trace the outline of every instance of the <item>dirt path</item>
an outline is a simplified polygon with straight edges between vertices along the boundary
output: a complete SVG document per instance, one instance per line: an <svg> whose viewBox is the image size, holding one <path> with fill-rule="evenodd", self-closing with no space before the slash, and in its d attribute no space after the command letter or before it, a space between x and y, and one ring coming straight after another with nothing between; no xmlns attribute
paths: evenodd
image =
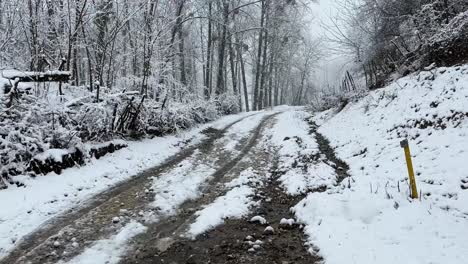
<svg viewBox="0 0 468 264"><path fill-rule="evenodd" d="M245 158L230 171L226 173L224 181L238 176L240 172L248 168L255 168L257 174L261 174L266 183L257 192L256 200L260 202L260 206L254 209L247 218L225 220L224 224L210 231L199 236L194 240L181 237L189 224L194 219L193 215L203 204L207 204L222 193L218 192L208 193L207 197L184 204L184 216L179 215L173 219L169 219L165 225L158 224L152 227L151 231L137 238L134 243L134 250L123 259L120 263L170 263L174 264L183 263L275 263L285 264L290 263L318 263L322 258L310 254L305 246L304 235L299 225L285 226L280 224L281 220L293 218L290 208L295 206L304 196L291 197L285 194L279 185L278 178L284 173L277 170L276 151L267 144L256 144ZM270 223L266 224L252 223L248 221L252 217L259 215L263 217ZM273 227L274 231L270 233L264 231L267 226ZM269 129L273 122L269 122L263 129ZM258 244L253 251L254 243Z"/></svg>
<svg viewBox="0 0 468 264"><path fill-rule="evenodd" d="M273 128L276 113L264 117L249 135L240 137L228 132L231 127L248 117L232 123L220 131L212 128L203 131L208 137L200 143L185 149L161 165L146 171L104 193L98 195L81 208L73 210L51 221L40 230L24 239L24 242L0 263L55 263L69 260L91 246L97 240L110 237L133 219L143 223L149 229L130 240L129 250L121 260L121 263L254 263L262 264L273 263L285 264L292 263L319 263L323 260L312 252L319 252L311 245L307 245L301 225L295 223L291 225L280 224L282 219L295 219L291 209L303 199L306 195L288 196L282 188L279 179L286 171L278 169L278 153L270 144L260 144L264 141L269 141L264 132ZM225 219L224 224L198 236L194 239L190 239L186 236L189 225L196 220L197 212L229 191L225 184L238 177L244 171L253 168L264 184L251 186L256 189L254 200L258 202L249 215L241 219ZM179 170L184 162L190 163L179 172L187 176L200 165L212 168L214 172L200 188L201 195L197 198L186 201L179 205L175 213L170 215L149 205L154 202L156 190L152 189L153 177L159 178L168 173ZM317 126L309 121L311 137L315 137L319 147L319 153L313 157L299 156L297 161L307 164L319 158L335 169L338 183L348 178L348 167L346 163L337 158L327 139L317 131ZM248 220L255 216L260 216L267 220L266 224L252 223ZM145 222L145 217L149 212L157 221ZM324 186L308 192L323 192L328 188ZM114 216L119 216L119 222L112 224ZM234 143L234 147L226 148L226 142ZM301 138L295 142L301 146Z"/></svg>
<svg viewBox="0 0 468 264"><path fill-rule="evenodd" d="M217 153L219 157L212 157L215 166L221 166L222 158L230 156L229 151L223 151L221 144L217 143L231 127L251 116L247 116L230 124L221 130L213 129L208 129L204 132L208 137L200 143L187 148L157 167L150 169L130 179L91 199L87 204L80 208L73 209L45 224L44 227L24 238L21 244L5 258L0 261L0 263L54 263L60 260L65 260L79 254L81 250L96 240L114 233L122 225L126 223L125 218L120 225L110 225L112 218L124 212L128 219L137 217L139 212L145 209L146 206L155 196L144 191L153 177L170 170L186 159L193 158L200 162L208 159L211 153ZM247 139L240 139L238 144L242 145ZM60 241L60 246L53 246L56 241ZM74 242L78 242L80 247L73 246ZM229 166L229 163L224 165Z"/></svg>
<svg viewBox="0 0 468 264"><path fill-rule="evenodd" d="M162 225L158 224L152 227L150 231L134 240L134 250L123 259L120 263L169 263L173 264L192 263L230 263L234 264L247 263L265 264L276 263L280 264L297 263L320 263L324 260L314 252L320 251L312 245L306 245L304 234L300 225L294 224L290 226L281 224L281 219L295 219L290 209L299 203L306 195L290 196L286 194L280 185L279 179L285 172L277 168L278 160L277 152L266 144L262 145L256 144L244 159L225 175L224 181L230 178L238 176L241 171L251 167L256 168L256 172L262 174L266 184L257 191L256 199L261 205L253 209L250 215L241 219L226 219L224 224L191 240L182 236L187 227L194 219L193 215L202 205L210 202L216 197L224 193L220 191L208 193L206 197L186 203L182 207L184 213L176 218L170 219ZM317 131L316 123L309 122L310 128L309 134L316 139L320 151L315 158L323 156L322 160L335 169L338 183L348 178L348 165L337 157L328 140ZM250 219L257 215L266 218L267 224L250 223ZM311 192L322 192L326 190L327 186L308 191ZM273 232L264 232L267 226L273 227ZM312 157L298 157L298 161L304 161ZM269 129L273 123L269 123L264 129ZM301 140L296 141L299 145Z"/></svg>

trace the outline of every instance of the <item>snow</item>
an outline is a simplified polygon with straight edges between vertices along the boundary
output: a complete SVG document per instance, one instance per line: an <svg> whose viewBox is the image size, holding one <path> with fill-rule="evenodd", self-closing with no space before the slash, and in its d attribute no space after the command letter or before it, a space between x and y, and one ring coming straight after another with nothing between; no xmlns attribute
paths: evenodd
<svg viewBox="0 0 468 264"><path fill-rule="evenodd" d="M327 164L322 161L317 162L319 163L315 163L307 164L306 168L299 166L298 167L289 169L285 174L280 177L280 181L281 181L288 194L296 195L306 193L310 190L314 190L323 186L331 186L336 184L336 175L334 169Z"/></svg>
<svg viewBox="0 0 468 264"><path fill-rule="evenodd" d="M1 77L1 74L0 76L0 95L3 95L5 91L4 92L4 87L8 85L10 85L10 81L7 79Z"/></svg>
<svg viewBox="0 0 468 264"><path fill-rule="evenodd" d="M223 224L225 219L232 218L241 218L249 213L249 209L258 204L258 202L253 201L252 197L255 193L255 188L249 186L247 183L255 181L259 183L258 175L250 168L242 172L239 177L225 185L227 187L239 184L239 186L233 188L224 195L219 197L212 203L208 205L203 209L195 213L197 217L195 221L190 226L188 232L188 236L194 238L198 235L216 227L217 226Z"/></svg>
<svg viewBox="0 0 468 264"><path fill-rule="evenodd" d="M257 215L257 216L252 217L250 220L250 222L254 223L258 223L262 225L264 225L268 223L266 219L264 217L260 216Z"/></svg>
<svg viewBox="0 0 468 264"><path fill-rule="evenodd" d="M185 201L191 199L198 197L201 193L200 187L208 180L215 171L215 169L205 164L194 164L193 159L189 159L181 162L176 168L153 179L152 187L155 193L155 199L152 203L153 207L157 208L165 214L175 214L177 207Z"/></svg>
<svg viewBox="0 0 468 264"><path fill-rule="evenodd" d="M48 149L42 153L35 156L34 159L41 160L39 161L44 161L48 159L50 159L56 162L62 162L62 160L63 156L69 154L70 152L66 150L62 149Z"/></svg>
<svg viewBox="0 0 468 264"><path fill-rule="evenodd" d="M57 75L64 75L68 76L71 75L71 71L55 71L57 70L52 71L38 72L27 71L11 70L2 70L0 74L0 76L1 76L7 79L11 79L19 77L36 76L43 76L44 74Z"/></svg>
<svg viewBox="0 0 468 264"><path fill-rule="evenodd" d="M85 264L104 263L108 264L119 263L120 259L125 253L128 249L128 244L131 239L137 235L146 231L148 228L135 221L132 221L123 227L118 234L108 239L101 240L96 242L89 248L88 248L81 254L66 263L69 264Z"/></svg>
<svg viewBox="0 0 468 264"><path fill-rule="evenodd" d="M280 221L280 225L283 226L293 226L295 224L295 220L293 219L288 219L282 218Z"/></svg>
<svg viewBox="0 0 468 264"><path fill-rule="evenodd" d="M235 153L240 153L235 148L237 144L242 137L250 134L250 132L254 130L265 116L273 112L260 112L248 117L241 122L236 124L232 126L226 134L226 137L223 138L224 150L231 151Z"/></svg>
<svg viewBox="0 0 468 264"><path fill-rule="evenodd" d="M269 226L265 228L264 231L265 234L273 234L274 232L274 228L270 226Z"/></svg>
<svg viewBox="0 0 468 264"><path fill-rule="evenodd" d="M339 195L332 195L325 193L315 193L310 195L295 207L296 216L307 224L304 230L308 237L308 241L320 249L320 253L329 263L465 263L466 255L466 233L467 225L466 220L447 216L447 212L426 203L411 203L407 201L400 204L400 208L395 209L394 201L383 199L383 195L355 192L348 190Z"/></svg>
<svg viewBox="0 0 468 264"><path fill-rule="evenodd" d="M302 144L306 147L312 151L317 150L318 146L313 137L308 133L309 127L305 119L311 116L310 114L303 110L298 109L296 110L290 110L283 113L277 116L277 121L274 127L270 132L271 140L272 144L276 146L281 148L278 154L283 158L283 156L288 156L292 154L301 150L300 146L296 143L294 137L298 137L302 139ZM291 139L284 140L289 137Z"/></svg>
<svg viewBox="0 0 468 264"><path fill-rule="evenodd" d="M323 156L319 156L318 146L313 135L309 134L309 125L306 119L310 118L310 114L303 110L297 109L291 111L287 111L279 115L276 123L270 132L271 142L278 150L280 156L279 161L278 170L284 173L279 179L287 193L293 195L298 195L323 186L330 186L336 184L336 176L333 168L326 163Z"/></svg>
<svg viewBox="0 0 468 264"><path fill-rule="evenodd" d="M98 160L93 159L87 164L81 167L75 167L64 170L60 176L52 172L44 176L33 178L26 176L16 176L21 181L27 186L19 188L14 187L0 191L0 200L9 202L3 204L0 213L0 258L4 256L18 244L24 236L45 224L49 220L68 210L82 206L91 198L98 193L102 192L111 187L136 175L144 170L158 165L181 150L187 140L192 139L191 144L199 142L206 136L199 132L210 126L223 127L233 121L240 119L249 114L243 113L222 118L215 122L203 125L192 130L169 136L139 141L127 141L128 147L121 151L114 152L103 157Z"/></svg>
<svg viewBox="0 0 468 264"><path fill-rule="evenodd" d="M176 213L179 206L185 201L199 197L202 187L212 178L215 171L215 165L213 160L211 164L205 162L199 165L195 158L197 154L196 152L191 158L184 161L177 167L157 177L154 177L152 187L155 193L155 200L151 205L164 214L171 215ZM250 195L253 191L248 187L242 186L227 193L228 196L216 201L212 206L216 208L224 203L235 204L239 202L240 206L232 211L220 212L216 219L211 219L210 223L198 223L193 226L193 230L189 231L189 235L194 236L212 228L219 223L226 217L233 217L247 211L251 204L246 196ZM245 114L246 118L241 122L234 125L227 130L224 137L214 143L221 146L227 151L226 146L227 142L235 142L239 139L251 136L251 132L260 122L265 116L274 112L261 111L256 113L249 113ZM233 181L250 181L252 175L248 173L244 175L240 175L239 179ZM236 155L238 151L233 151L232 155ZM231 148L231 152L233 148L231 143ZM213 209L206 209L209 211ZM205 216L199 215L203 218Z"/></svg>
<svg viewBox="0 0 468 264"><path fill-rule="evenodd" d="M337 115L333 109L317 115L314 120L321 125L319 132L328 137L338 156L350 165L351 183L349 189L347 181L322 193L311 193L294 208L298 221L302 222L310 244L320 249L319 253L329 264L342 263L465 263L468 256L466 248L468 241L468 191L461 188L462 180L468 178L466 162L468 155L467 149L468 113L466 104L468 96L468 65L459 67L443 68L426 71L403 78L383 89L371 92L359 101L350 103ZM408 175L403 151L398 143L405 138L409 138L418 189L422 195L421 200L411 200L409 196Z"/></svg>

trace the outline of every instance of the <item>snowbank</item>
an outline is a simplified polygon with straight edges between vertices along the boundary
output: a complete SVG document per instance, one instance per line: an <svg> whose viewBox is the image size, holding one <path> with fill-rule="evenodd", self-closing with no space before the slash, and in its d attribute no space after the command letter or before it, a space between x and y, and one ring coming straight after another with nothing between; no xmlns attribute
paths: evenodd
<svg viewBox="0 0 468 264"><path fill-rule="evenodd" d="M440 68L403 78L380 90L373 92L358 102L349 104L339 114L333 115L334 109L317 115L314 120L321 125L319 132L328 137L340 158L350 164L351 185L348 190L348 181L325 193L312 193L294 208L296 215L306 226L305 231L309 237L309 242L321 249L320 253L328 263L465 263L468 256L466 248L468 241L468 192L462 183L467 182L468 139L468 66ZM410 141L418 188L422 194L421 200L410 200L406 166L403 151L398 142L407 137Z"/></svg>

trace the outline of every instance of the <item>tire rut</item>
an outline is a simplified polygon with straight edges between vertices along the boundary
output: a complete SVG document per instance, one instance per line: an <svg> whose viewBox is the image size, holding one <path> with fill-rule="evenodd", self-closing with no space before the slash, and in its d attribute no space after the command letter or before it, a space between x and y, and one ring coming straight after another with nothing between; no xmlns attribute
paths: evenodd
<svg viewBox="0 0 468 264"><path fill-rule="evenodd" d="M341 183L345 179L350 179L349 169L349 165L345 162L337 157L335 152L333 148L331 147L330 142L325 136L318 132L318 125L311 119L307 120L310 128L308 134L315 135L316 141L319 147L319 152L325 155L327 161L331 161L331 166L335 171L337 175L337 185Z"/></svg>
<svg viewBox="0 0 468 264"><path fill-rule="evenodd" d="M308 252L305 246L304 234L298 225L288 227L280 226L281 218L293 218L290 208L295 206L304 196L291 197L283 192L278 179L283 173L277 169L278 161L276 150L270 147L255 147L249 155L250 159L241 168L245 169L251 166L260 169L260 173L264 174L266 179L264 186L258 189L256 199L261 204L256 208L252 209L252 213L247 218L239 219L226 219L222 225L196 237L196 240L182 239L175 241L166 249L162 252L152 249L146 250L143 255L140 251L137 255L128 256L122 263L149 263L160 264L167 263L176 264L189 263L193 264L210 263L221 263L238 264L245 263L268 264L274 263L283 264L301 263L305 264L320 263L321 258ZM251 223L247 220L256 215L262 215L274 229L273 233L268 234L264 232L267 225L263 225ZM252 252L252 243L257 240L261 240L261 246Z"/></svg>
<svg viewBox="0 0 468 264"><path fill-rule="evenodd" d="M258 142L261 137L261 133L268 123L279 113L275 113L264 118L255 129L252 135L236 157L226 163L214 173L212 178L209 183L210 188L203 190L203 194L200 198L184 202L179 208L179 213L161 220L154 224L149 226L147 231L133 239L133 250L124 257L120 263L162 263L160 255L169 249L174 245L184 240L181 236L187 228L190 223L194 221L195 217L195 212L202 208L202 206L212 203L218 197L228 192L221 186L234 178L225 177L230 171L234 170L233 174L235 178L246 166L238 166L239 162L245 157Z"/></svg>
<svg viewBox="0 0 468 264"><path fill-rule="evenodd" d="M201 153L209 153L214 147L214 142L219 139L233 126L255 114L238 119L220 130L208 127L204 132L208 137L197 144L187 147L158 166L147 170L126 181L118 184L106 191L95 196L79 207L71 209L63 214L50 220L43 225L38 230L23 238L21 243L8 255L0 260L1 264L24 263L52 263L61 260L70 258L77 254L93 241L116 231L115 228L107 228L113 216L118 215L124 208L131 208L136 212L144 207L152 198L143 191L153 176L158 175L176 166L181 162L192 156L197 150ZM70 247L54 247L52 242L62 239L62 236L77 238L84 243L77 249ZM69 255L64 256L66 250Z"/></svg>

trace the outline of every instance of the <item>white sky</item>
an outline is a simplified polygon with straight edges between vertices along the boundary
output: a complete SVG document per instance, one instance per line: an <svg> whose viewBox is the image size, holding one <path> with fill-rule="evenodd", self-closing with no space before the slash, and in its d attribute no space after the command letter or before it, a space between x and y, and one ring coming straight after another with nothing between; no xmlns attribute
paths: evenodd
<svg viewBox="0 0 468 264"><path fill-rule="evenodd" d="M320 89L325 89L328 85L332 86L340 82L347 65L349 64L350 58L342 54L337 54L326 47L330 47L331 43L327 43L325 39L324 42L321 46L323 47L323 58L317 63L316 78ZM327 23L328 19L336 15L338 11L337 10L336 2L340 0L318 0L318 3L311 5L311 16L315 17L315 19L311 26L310 31L312 36L318 38L323 37L325 31L320 24Z"/></svg>

